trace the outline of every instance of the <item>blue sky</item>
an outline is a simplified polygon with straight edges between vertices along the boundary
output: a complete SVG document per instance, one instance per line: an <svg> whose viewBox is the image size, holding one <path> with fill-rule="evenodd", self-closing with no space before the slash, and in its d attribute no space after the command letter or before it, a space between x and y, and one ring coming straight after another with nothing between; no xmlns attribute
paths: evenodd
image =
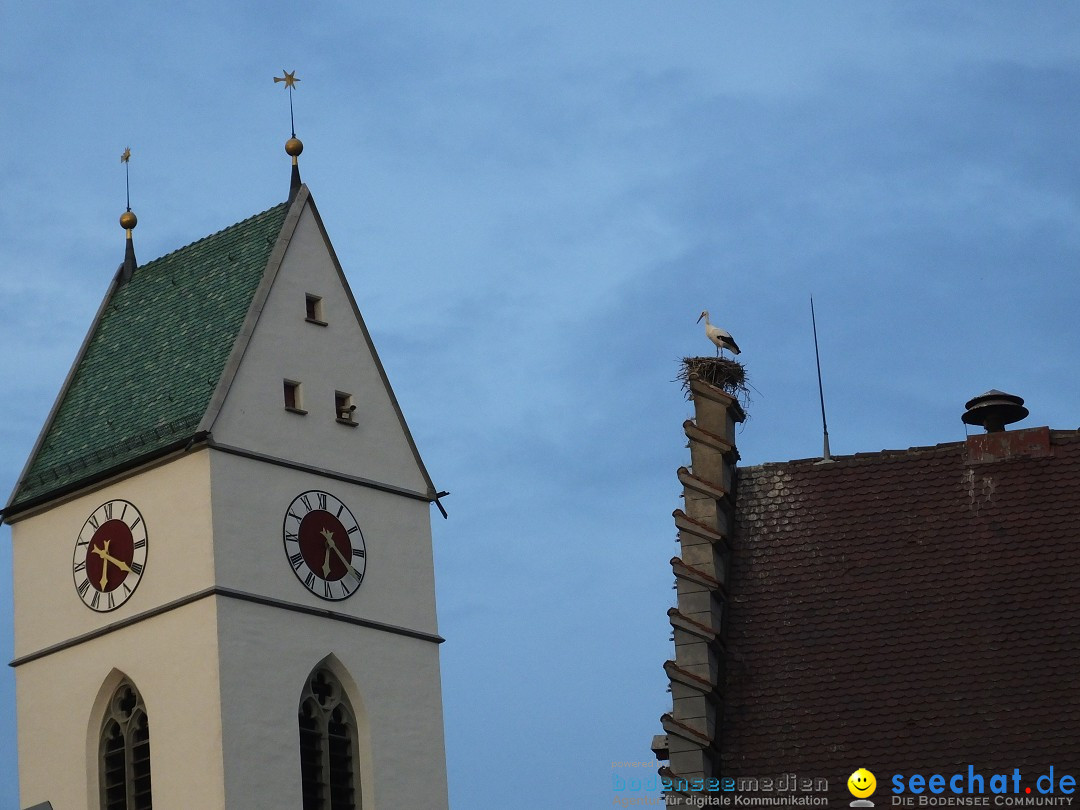
<svg viewBox="0 0 1080 810"><path fill-rule="evenodd" d="M819 454L820 430L808 301L815 296L834 455L962 440L964 401L995 386L1026 398L1030 425L1077 428L1080 268L1080 5L1065 3L604 1L318 2L306 3L7 3L0 9L0 110L5 142L0 158L0 327L6 418L0 426L0 485L10 490L122 254L123 148L130 145L137 254L146 261L277 203L287 192L287 101L272 75L297 70L297 132L307 145L300 163L429 469L452 516L434 525L451 806L542 808L610 805L613 761L644 760L669 700L662 663L672 653L668 632L678 466L689 461L680 425L691 412L674 380L680 356L713 352L695 318L705 308L737 337L755 392L738 445L745 465ZM13 674L0 672L0 808L17 808ZM0 535L0 652L11 659L10 533Z"/></svg>

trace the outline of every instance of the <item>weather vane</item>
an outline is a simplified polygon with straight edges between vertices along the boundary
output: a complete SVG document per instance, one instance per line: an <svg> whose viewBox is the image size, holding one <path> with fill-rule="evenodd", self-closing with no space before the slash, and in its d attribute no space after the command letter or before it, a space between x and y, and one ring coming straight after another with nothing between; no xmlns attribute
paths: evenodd
<svg viewBox="0 0 1080 810"><path fill-rule="evenodd" d="M275 83L284 82L286 88L289 92L290 114L290 121L292 133L292 137L296 138L295 129L295 125L293 111L293 102L292 93L296 83L300 81L295 75L295 70L290 72L283 70L283 77L274 76L273 80Z"/></svg>
<svg viewBox="0 0 1080 810"><path fill-rule="evenodd" d="M130 201L130 179L129 164L131 153L130 147L126 147L120 158L121 161L125 166L126 205L127 203L126 211L131 212Z"/></svg>
<svg viewBox="0 0 1080 810"><path fill-rule="evenodd" d="M292 95L295 84L301 80L295 77L295 71L290 72L283 70L283 77L274 77L274 83L283 82L289 92L291 136L286 142L285 150L292 160L292 173L291 177L289 201L293 200L301 187L301 183L298 164L298 156L303 152L303 143L296 137Z"/></svg>
<svg viewBox="0 0 1080 810"><path fill-rule="evenodd" d="M131 153L130 147L126 147L120 158L125 168L126 206L126 210L119 218L120 226L126 230L126 239L125 258L120 270L118 283L123 284L130 280L136 268L137 264L134 252L132 233L138 222L136 215L132 212L130 204L130 168L129 164Z"/></svg>

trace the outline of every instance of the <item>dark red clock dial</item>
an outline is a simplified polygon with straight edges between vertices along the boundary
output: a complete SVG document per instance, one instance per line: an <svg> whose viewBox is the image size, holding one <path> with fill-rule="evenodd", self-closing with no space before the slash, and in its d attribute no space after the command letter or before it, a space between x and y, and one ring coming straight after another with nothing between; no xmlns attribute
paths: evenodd
<svg viewBox="0 0 1080 810"><path fill-rule="evenodd" d="M344 560L352 560L352 548L347 530L337 518L328 511L315 510L308 513L301 521L298 534L300 550L308 567L324 580L331 581L338 581L350 571Z"/></svg>
<svg viewBox="0 0 1080 810"><path fill-rule="evenodd" d="M131 566L134 561L134 537L127 525L122 520L114 519L105 522L94 532L86 552L86 574L92 588L101 592L110 592L119 587L132 571Z"/></svg>

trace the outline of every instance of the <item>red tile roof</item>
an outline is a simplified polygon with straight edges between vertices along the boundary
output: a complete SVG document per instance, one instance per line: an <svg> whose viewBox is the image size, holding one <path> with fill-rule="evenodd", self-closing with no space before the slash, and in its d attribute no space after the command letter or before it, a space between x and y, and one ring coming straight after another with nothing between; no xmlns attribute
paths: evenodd
<svg viewBox="0 0 1080 810"><path fill-rule="evenodd" d="M880 784L874 799L887 803L892 773L952 774L970 764L985 775L1018 768L1031 782L1053 764L1057 771L1080 775L1080 432L1048 432L1044 427L1012 445L1039 447L1039 432L1049 436L1050 455L1006 453L989 462L984 436L960 443L843 457L828 464L807 460L739 469L726 627L726 666L721 750L723 775L765 776L796 771L800 777L827 777L834 802L847 805L846 777L859 766L873 770Z"/></svg>

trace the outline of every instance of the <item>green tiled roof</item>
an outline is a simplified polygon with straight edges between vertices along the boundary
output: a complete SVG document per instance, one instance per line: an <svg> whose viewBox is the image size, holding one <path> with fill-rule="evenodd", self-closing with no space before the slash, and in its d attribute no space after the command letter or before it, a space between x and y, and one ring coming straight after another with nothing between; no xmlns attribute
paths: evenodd
<svg viewBox="0 0 1080 810"><path fill-rule="evenodd" d="M284 203L137 268L129 281L117 290L105 308L43 440L13 498L8 510L166 448L193 435L206 411L263 274L285 218L288 204Z"/></svg>

